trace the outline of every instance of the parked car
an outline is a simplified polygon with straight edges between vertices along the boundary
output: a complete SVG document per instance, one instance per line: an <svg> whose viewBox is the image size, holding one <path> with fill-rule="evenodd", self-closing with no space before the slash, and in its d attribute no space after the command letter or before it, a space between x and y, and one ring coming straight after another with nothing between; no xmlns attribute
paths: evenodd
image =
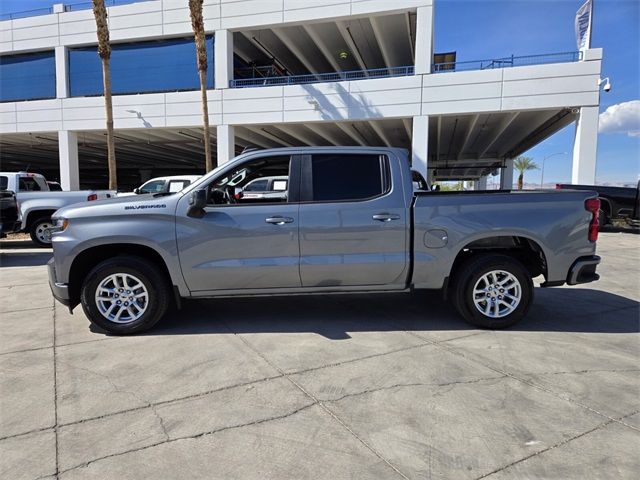
<svg viewBox="0 0 640 480"><path fill-rule="evenodd" d="M286 201L286 197L288 188L288 176L273 176L271 177L262 177L252 180L236 193L236 199L246 201L263 201L267 199Z"/></svg>
<svg viewBox="0 0 640 480"><path fill-rule="evenodd" d="M467 321L482 328L507 328L525 316L534 297L532 278L543 274L546 287L597 281L596 268L601 259L595 254L598 232L597 215L600 204L594 191L451 192L414 190L407 150L391 148L343 147L309 147L252 151L235 158L179 192L143 195L62 208L54 216L57 232L53 234L54 257L49 263L49 282L55 298L72 309L80 303L90 321L113 334L128 334L148 329L161 319L173 298L179 307L181 298L314 293L395 292L428 289L440 289ZM235 192L259 177L287 176L287 198L252 200L236 199Z"/></svg>
<svg viewBox="0 0 640 480"><path fill-rule="evenodd" d="M6 189L7 185L6 180L0 177L0 238L5 238L7 233L12 233L20 228L20 219L18 206L16 198L15 192Z"/></svg>
<svg viewBox="0 0 640 480"><path fill-rule="evenodd" d="M51 215L60 208L77 203L109 198L116 195L114 191L104 190L60 191L51 191L45 177L39 174L24 172L0 172L0 182L7 185L6 190L10 190L15 192L20 211L21 223L19 230L29 233L33 242L38 246L45 247L51 247L51 236L49 229L54 226L51 221Z"/></svg>
<svg viewBox="0 0 640 480"><path fill-rule="evenodd" d="M159 177L149 180L139 187L135 188L132 192L122 193L118 194L119 197L124 196L129 196L138 194L161 193L169 192L174 193L183 189L201 177L200 175L179 175L177 176L173 176Z"/></svg>
<svg viewBox="0 0 640 480"><path fill-rule="evenodd" d="M599 221L601 226L611 224L613 220L620 220L624 221L631 226L640 227L640 180L635 188L631 187L616 187L610 186L586 185L556 184L556 189L587 190L596 192L601 200L601 208L599 214Z"/></svg>

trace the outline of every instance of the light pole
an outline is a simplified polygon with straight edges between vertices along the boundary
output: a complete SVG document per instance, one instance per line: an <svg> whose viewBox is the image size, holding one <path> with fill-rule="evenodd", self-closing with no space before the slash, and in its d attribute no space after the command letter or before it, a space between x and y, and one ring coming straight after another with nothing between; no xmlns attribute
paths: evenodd
<svg viewBox="0 0 640 480"><path fill-rule="evenodd" d="M567 155L567 152L558 152L550 155L546 156L543 158L542 167L541 177L540 186L541 190L543 188L544 172L546 158L547 159L557 155Z"/></svg>

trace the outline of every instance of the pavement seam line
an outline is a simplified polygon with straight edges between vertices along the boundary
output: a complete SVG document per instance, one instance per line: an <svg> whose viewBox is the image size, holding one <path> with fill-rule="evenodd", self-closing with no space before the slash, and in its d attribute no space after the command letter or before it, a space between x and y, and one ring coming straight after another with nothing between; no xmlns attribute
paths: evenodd
<svg viewBox="0 0 640 480"><path fill-rule="evenodd" d="M350 398L377 392L399 388L424 386L443 387L460 385L477 383L486 381L497 380L507 378L504 374L499 376L487 377L463 381L455 381L440 383L428 383L424 382L406 383L402 383L370 389L358 392L350 393L341 396L337 398L322 400L323 402L334 403L338 402L346 398Z"/></svg>
<svg viewBox="0 0 640 480"><path fill-rule="evenodd" d="M575 440L592 433L614 423L620 423L626 425L622 420L639 412L638 410L619 417L610 419L588 430L578 434L570 438L563 440L543 449L526 456L478 477L474 480L480 480L505 470L511 467L552 450L563 446Z"/></svg>
<svg viewBox="0 0 640 480"><path fill-rule="evenodd" d="M640 431L639 429L622 422L616 418L599 411L570 397L570 395L563 392L558 392L552 389L547 388L526 379L520 377L515 374L488 364L479 359L475 358L474 356L470 357L458 349L442 343L435 343L423 338L423 340L452 354L460 357L466 360L483 366L484 367L507 376L519 382L527 385L539 391L547 393L576 406L578 406L610 420Z"/></svg>
<svg viewBox="0 0 640 480"><path fill-rule="evenodd" d="M104 419L109 417L147 409L154 407L202 397L235 388L246 386L271 380L281 378L285 375L279 374L277 375L205 391L182 397L161 401L126 409L64 423L59 424L60 428L92 421ZM342 365L368 359L419 348L430 347L431 345L425 342L418 344L377 354L369 355L331 364L324 365L307 369L293 371L288 373L290 375L297 375ZM0 437L0 441L55 428L54 425L6 436ZM104 339L90 340L67 344L58 345L64 347L107 340L112 338L106 338ZM91 370L87 369L82 369L101 376L103 376ZM52 347L43 347L40 349L51 349ZM75 365L67 364L75 368Z"/></svg>
<svg viewBox="0 0 640 480"><path fill-rule="evenodd" d="M294 380L278 366L273 363L240 334L231 329L225 321L223 323L229 331L239 338L246 346L260 357L270 366L279 372L297 388L308 397L331 417L336 421L364 446L371 452L405 480L409 480L409 478L367 442L358 435L343 421L323 403Z"/></svg>
<svg viewBox="0 0 640 480"><path fill-rule="evenodd" d="M55 423L54 427L55 447L55 479L59 478L59 440L58 409L57 377L57 323L57 317L55 300L53 300L52 312L53 320L53 360L54 394L54 419Z"/></svg>
<svg viewBox="0 0 640 480"><path fill-rule="evenodd" d="M46 310L52 308L49 306L44 306L42 307L37 307L22 309L4 311L0 311L0 315L5 314L16 313L29 311L40 310Z"/></svg>
<svg viewBox="0 0 640 480"><path fill-rule="evenodd" d="M81 468L85 468L91 464L103 460L145 450L166 444L184 440L195 439L206 436L212 435L229 430L237 429L283 419L294 415L315 405L315 403L310 403L297 408L290 412L280 415L257 420L250 422L223 427L208 431L192 435L173 438L123 452L115 453L96 458L66 469L60 472L62 474Z"/></svg>
<svg viewBox="0 0 640 480"><path fill-rule="evenodd" d="M37 347L19 350L4 352L0 353L0 356L22 353L37 351L41 350L52 349L54 345L49 345L51 346ZM109 340L115 339L117 337L107 337L105 338L95 339L91 340L87 340L63 344L57 344L56 348L83 344Z"/></svg>

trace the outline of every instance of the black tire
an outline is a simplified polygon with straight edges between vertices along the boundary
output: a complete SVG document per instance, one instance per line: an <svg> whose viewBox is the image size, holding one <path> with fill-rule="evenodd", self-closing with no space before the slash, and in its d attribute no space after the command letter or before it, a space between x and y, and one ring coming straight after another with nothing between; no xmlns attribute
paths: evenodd
<svg viewBox="0 0 640 480"><path fill-rule="evenodd" d="M610 221L607 214L604 210L600 209L598 213L598 219L600 228L601 227L607 226L610 222Z"/></svg>
<svg viewBox="0 0 640 480"><path fill-rule="evenodd" d="M32 242L37 246L43 248L51 248L52 246L51 239L50 235L46 235L44 231L45 228L53 227L54 226L50 217L40 217L33 222L29 228L29 232Z"/></svg>
<svg viewBox="0 0 640 480"><path fill-rule="evenodd" d="M510 256L499 254L482 254L472 258L459 267L453 281L451 298L454 306L461 316L469 323L480 328L497 329L506 328L515 324L526 315L533 300L533 284L531 276L525 267L516 259ZM484 275L493 271L504 271L515 277L520 285L520 300L515 309L502 317L493 317L481 312L474 302L474 289L476 285ZM493 289L487 295L501 295ZM486 299L483 305L487 305L490 299ZM503 295L493 300L502 299ZM479 302L484 297L478 297Z"/></svg>
<svg viewBox="0 0 640 480"><path fill-rule="evenodd" d="M91 322L100 328L112 334L123 335L138 333L150 329L162 318L171 302L171 288L168 280L163 272L147 260L138 257L122 255L106 260L97 265L87 276L83 283L81 293L81 303L85 314ZM114 274L126 274L135 277L146 289L148 296L144 313L138 318L127 323L117 323L104 316L99 309L95 297L96 289L106 278Z"/></svg>

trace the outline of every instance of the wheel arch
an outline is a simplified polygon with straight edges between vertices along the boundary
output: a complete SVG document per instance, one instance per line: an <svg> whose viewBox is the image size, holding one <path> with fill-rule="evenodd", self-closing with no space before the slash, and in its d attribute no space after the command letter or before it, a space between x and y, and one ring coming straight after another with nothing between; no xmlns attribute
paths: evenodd
<svg viewBox="0 0 640 480"><path fill-rule="evenodd" d="M479 238L472 241L468 242L458 250L450 271L450 279L454 278L461 265L465 263L469 259L485 253L498 253L509 256L521 262L529 272L532 278L542 274L546 279L548 275L548 269L547 256L543 248L538 241L530 237L521 235L498 235Z"/></svg>
<svg viewBox="0 0 640 480"><path fill-rule="evenodd" d="M70 267L68 280L69 292L70 297L73 307L79 303L81 290L84 280L91 270L102 261L120 256L134 256L148 261L160 269L172 286L175 284L165 260L159 252L151 247L144 245L125 243L115 243L93 246L81 251L75 257Z"/></svg>

